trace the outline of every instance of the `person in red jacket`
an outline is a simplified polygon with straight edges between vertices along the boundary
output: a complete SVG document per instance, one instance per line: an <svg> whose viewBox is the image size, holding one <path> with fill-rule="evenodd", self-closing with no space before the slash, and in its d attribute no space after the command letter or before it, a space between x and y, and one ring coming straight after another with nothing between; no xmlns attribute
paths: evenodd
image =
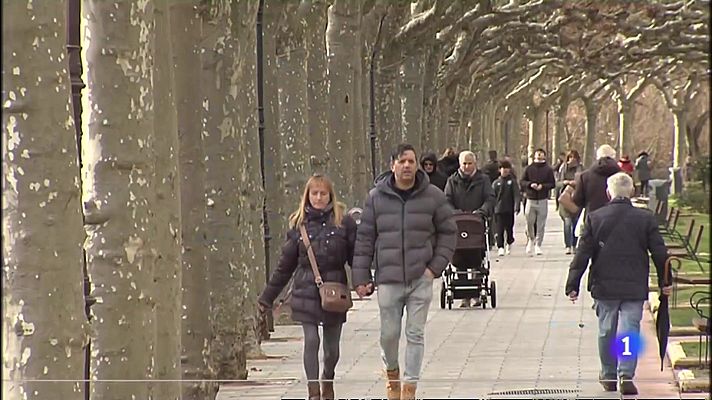
<svg viewBox="0 0 712 400"><path fill-rule="evenodd" d="M618 165L621 171L626 173L631 176L633 175L634 170L634 166L630 159L628 155L626 154L621 157L618 162Z"/></svg>

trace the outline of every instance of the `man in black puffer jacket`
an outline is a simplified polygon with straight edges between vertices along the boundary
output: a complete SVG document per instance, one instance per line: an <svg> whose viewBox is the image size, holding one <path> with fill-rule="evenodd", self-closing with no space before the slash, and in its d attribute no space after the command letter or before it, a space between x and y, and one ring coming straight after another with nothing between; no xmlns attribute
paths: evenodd
<svg viewBox="0 0 712 400"><path fill-rule="evenodd" d="M638 360L634 351L632 355L619 355L619 359L611 353L619 332L632 336L639 334L644 302L648 299L649 263L649 252L655 265L658 283L664 294L670 294L672 289L670 273L665 277L663 268L667 257L667 249L658 229L656 218L649 210L639 209L632 205L630 198L634 191L633 179L622 171L607 178L607 194L612 200L608 204L586 215L586 221L576 254L570 266L565 292L573 302L580 292L580 281L591 260L591 265L588 279L590 292L595 301L596 312L599 322L598 346L602 370L598 378L606 391L616 391L616 378L621 386L621 393L625 395L638 394L632 382Z"/></svg>
<svg viewBox="0 0 712 400"><path fill-rule="evenodd" d="M374 285L370 266L375 263L375 281L378 285L378 299L381 325L380 342L387 375L387 398L415 398L416 385L420 375L424 351L424 329L433 292L433 280L443 272L454 252L457 228L452 218L452 209L446 200L444 193L429 183L427 175L417 168L417 159L413 145L400 144L392 154L391 171L381 175L367 197L357 233L352 273L353 283L359 296L369 296ZM405 329L407 342L402 392L400 384L399 345L404 307L408 314Z"/></svg>
<svg viewBox="0 0 712 400"><path fill-rule="evenodd" d="M525 207L525 214L527 222L527 236L528 240L526 250L527 255L531 255L533 249L537 255L543 254L541 247L545 232L546 220L548 213L548 199L551 191L555 186L554 170L546 163L546 152L540 148L535 150L532 164L528 165L521 176L520 187L525 190L527 201Z"/></svg>

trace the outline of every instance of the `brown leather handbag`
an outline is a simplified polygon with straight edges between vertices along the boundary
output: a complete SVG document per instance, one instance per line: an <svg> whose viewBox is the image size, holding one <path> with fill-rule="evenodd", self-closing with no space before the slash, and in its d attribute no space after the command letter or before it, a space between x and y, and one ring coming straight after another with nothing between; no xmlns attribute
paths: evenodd
<svg viewBox="0 0 712 400"><path fill-rule="evenodd" d="M564 208L569 214L574 215L578 214L580 208L574 203L573 198L574 189L572 186L568 185L562 192L558 198L559 206Z"/></svg>
<svg viewBox="0 0 712 400"><path fill-rule="evenodd" d="M317 262L310 242L309 237L304 225L300 225L300 232L304 243L307 249L307 253L313 273L315 277L315 282L318 288L321 299L321 306L323 310L330 312L344 313L348 311L353 305L350 291L346 285L339 282L323 282L322 278L319 272Z"/></svg>

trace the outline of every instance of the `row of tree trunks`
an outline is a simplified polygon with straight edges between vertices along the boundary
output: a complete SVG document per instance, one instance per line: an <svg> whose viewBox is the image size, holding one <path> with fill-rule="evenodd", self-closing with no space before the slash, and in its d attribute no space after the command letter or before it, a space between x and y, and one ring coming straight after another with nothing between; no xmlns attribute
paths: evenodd
<svg viewBox="0 0 712 400"><path fill-rule="evenodd" d="M3 298L3 373L2 398L12 400L58 398L70 400L84 399L84 347L87 343L88 333L83 292L83 230L80 198L81 190L74 120L72 116L70 80L65 52L66 6L64 2L35 2L31 8L26 2L3 2L2 37L13 38L3 43L3 112L3 179L2 183L3 237ZM49 383L31 380L40 379L70 381ZM114 326L115 320L103 320ZM112 356L117 365L122 362Z"/></svg>

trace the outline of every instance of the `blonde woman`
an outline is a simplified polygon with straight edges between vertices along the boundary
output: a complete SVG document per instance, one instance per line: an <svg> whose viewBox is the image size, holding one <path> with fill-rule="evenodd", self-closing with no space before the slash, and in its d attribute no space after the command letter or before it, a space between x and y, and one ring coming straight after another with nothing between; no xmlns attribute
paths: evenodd
<svg viewBox="0 0 712 400"><path fill-rule="evenodd" d="M332 182L325 175L314 175L306 183L298 209L289 218L289 229L278 265L259 300L261 310L269 309L290 278L294 277L291 305L293 320L301 323L304 331L304 340L303 363L308 382L309 399L334 399L333 379L338 360L342 325L346 320L346 313L325 312L321 307L321 301L307 253L307 249L302 240L299 227L304 224L316 258L320 274L324 282L340 282L347 285L346 263L352 264L357 224L351 217L345 214L345 206L336 199ZM323 339L324 361L321 388L319 384L319 348L321 339L318 331L319 324L323 326Z"/></svg>

